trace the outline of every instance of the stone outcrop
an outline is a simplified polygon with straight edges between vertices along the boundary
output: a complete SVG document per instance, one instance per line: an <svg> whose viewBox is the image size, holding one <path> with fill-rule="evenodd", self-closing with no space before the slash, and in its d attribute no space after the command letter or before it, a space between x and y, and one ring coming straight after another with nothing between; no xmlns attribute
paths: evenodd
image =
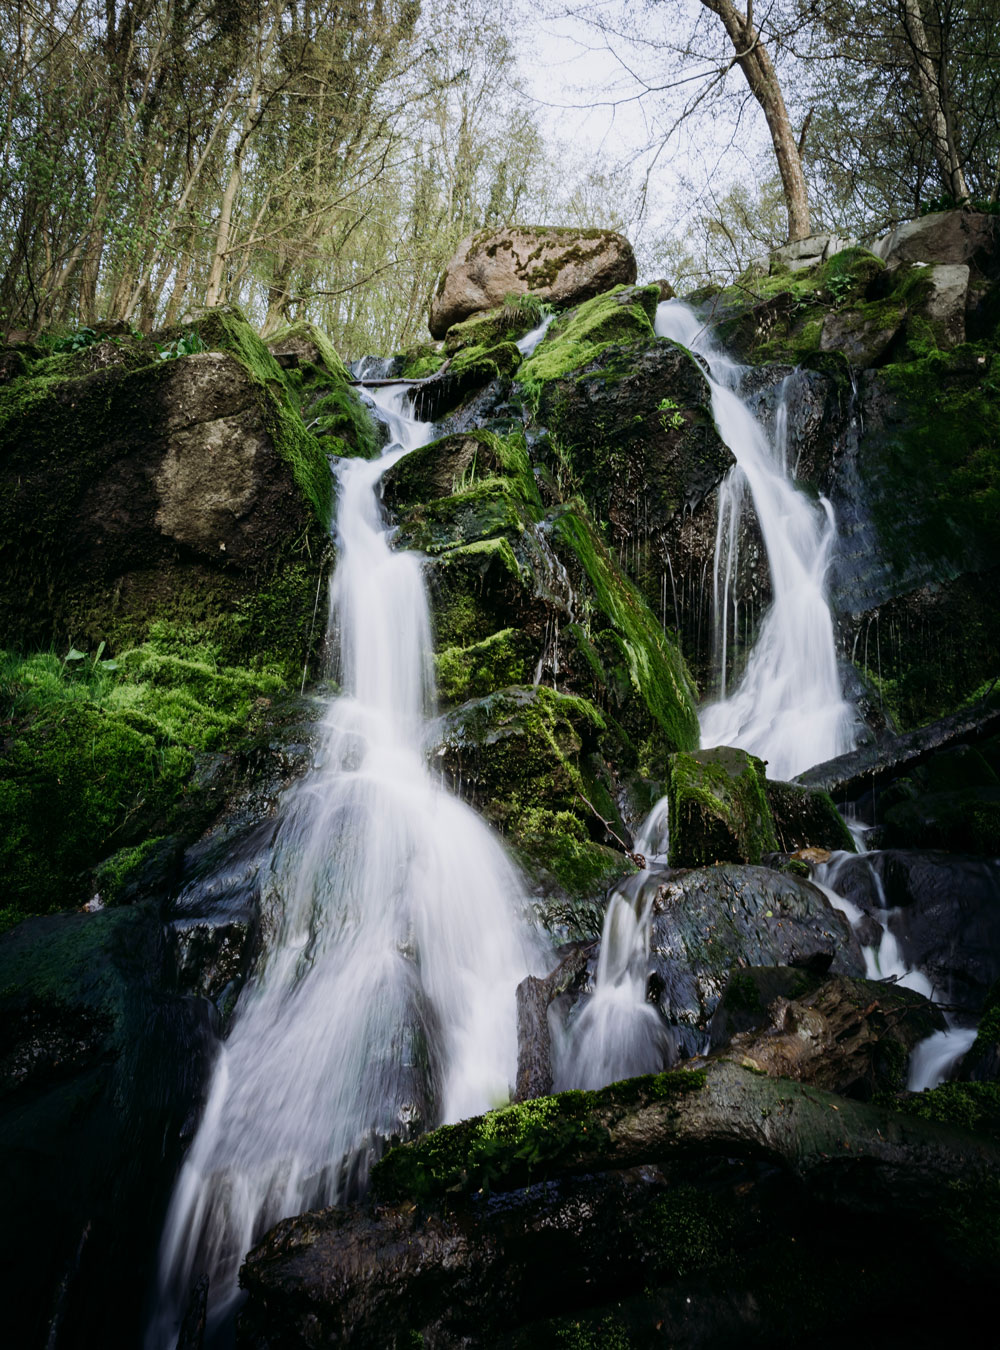
<svg viewBox="0 0 1000 1350"><path fill-rule="evenodd" d="M443 1129L389 1153L374 1171L375 1201L366 1207L321 1210L281 1222L248 1257L240 1276L249 1297L239 1328L245 1350L300 1350L321 1344L399 1350L409 1345L523 1348L548 1344L607 1346L671 1344L701 1350L722 1344L800 1344L802 1336L848 1335L862 1305L874 1318L889 1317L897 1331L910 1303L901 1291L945 1257L966 1303L989 1309L995 1248L997 1143L986 1135L950 1128L719 1060L701 1070L634 1079L597 1092L544 1098ZM858 1288L858 1233L863 1230L865 1283ZM919 1331L927 1330L928 1309L918 1301Z"/></svg>
<svg viewBox="0 0 1000 1350"><path fill-rule="evenodd" d="M890 266L916 262L936 264L968 264L981 275L996 276L998 265L998 225L996 216L975 211L954 210L932 213L901 224L873 245L873 251Z"/></svg>
<svg viewBox="0 0 1000 1350"><path fill-rule="evenodd" d="M775 250L770 256L772 271L777 267L784 267L791 271L803 270L826 261L833 256L851 246L851 241L830 233L820 233L796 240Z"/></svg>
<svg viewBox="0 0 1000 1350"><path fill-rule="evenodd" d="M323 448L294 409L298 393L242 315L233 310L208 311L190 335L192 353L160 360L153 342L127 338L40 360L0 390L0 622L7 643L91 647L105 641L110 653L143 639L156 620L190 623L195 613L228 659L243 660L250 652L299 670L321 636L312 624L316 591L330 562L326 529L331 500L330 475ZM330 369L325 380L357 404L341 372Z"/></svg>
<svg viewBox="0 0 1000 1350"><path fill-rule="evenodd" d="M443 339L449 327L475 314L501 306L507 297L531 293L559 307L581 302L618 284L636 281L636 259L627 240L612 231L527 227L480 232L462 241L442 275L430 307L429 326L432 336Z"/></svg>

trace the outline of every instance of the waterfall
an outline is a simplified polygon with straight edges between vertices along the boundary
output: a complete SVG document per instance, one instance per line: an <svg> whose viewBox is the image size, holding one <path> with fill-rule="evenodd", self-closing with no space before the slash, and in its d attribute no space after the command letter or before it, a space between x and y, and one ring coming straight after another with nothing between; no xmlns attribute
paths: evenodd
<svg viewBox="0 0 1000 1350"><path fill-rule="evenodd" d="M786 407L779 405L775 439L770 441L737 392L743 369L715 347L698 317L685 305L672 300L657 307L656 333L685 345L702 358L707 366L714 418L719 434L737 459L720 488L714 571L714 602L721 697L701 710L702 745L737 745L767 760L770 777L785 781L809 767L851 750L856 743L856 719L851 705L843 699L837 663L833 623L825 591L826 572L836 532L832 508L824 497L816 505L793 486L785 460ZM725 683L729 652L731 599L742 523L749 499L753 506L766 550L773 598L737 689L727 696Z"/></svg>
<svg viewBox="0 0 1000 1350"><path fill-rule="evenodd" d="M855 713L841 693L832 619L825 592L826 569L836 534L832 508L824 498L815 506L793 484L787 464L787 379L779 403L771 441L737 392L743 369L713 345L701 320L680 301L659 304L654 331L687 347L705 362L716 428L737 461L719 487L713 589L720 699L703 707L699 718L703 746L736 745L767 760L770 777L784 780L855 747ZM660 1069L674 1050L661 1019L645 998L652 908L667 852L665 839L667 806L664 798L645 821L635 850L647 857L647 868L614 888L606 913L594 993L560 1048L560 1086L598 1087L628 1074ZM731 634L735 638L737 614L733 597L743 525L751 503L766 549L773 598L737 688L727 696L726 681Z"/></svg>
<svg viewBox="0 0 1000 1350"><path fill-rule="evenodd" d="M171 1345L191 1282L208 1273L214 1322L225 1319L236 1296L236 1273L247 1250L279 1218L348 1198L359 1190L383 1142L505 1103L516 1074L515 989L521 979L540 964L537 939L519 915L522 884L498 841L473 811L448 793L427 770L424 739L433 696L429 615L419 556L392 549L377 495L381 476L404 455L431 439L433 427L407 417L405 385L374 395L393 441L378 461L347 459L337 463L336 568L330 591L330 632L338 648L342 694L331 701L325 718L319 763L284 802L267 880L275 934L239 1001L228 1038L220 1046L203 1116L172 1195L161 1246L159 1301L149 1345Z"/></svg>

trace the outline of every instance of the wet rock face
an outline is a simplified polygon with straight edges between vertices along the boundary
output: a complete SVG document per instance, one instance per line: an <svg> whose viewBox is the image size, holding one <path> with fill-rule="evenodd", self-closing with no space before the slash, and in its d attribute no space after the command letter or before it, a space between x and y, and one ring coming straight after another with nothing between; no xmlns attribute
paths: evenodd
<svg viewBox="0 0 1000 1350"><path fill-rule="evenodd" d="M828 958L833 972L860 978L865 973L861 948L848 922L810 882L761 867L725 864L679 873L660 884L654 901L650 957L653 987L658 991L658 1003L668 1022L678 1027L681 1054L697 1054L703 1047L706 1031L733 970L745 966L797 964L815 957Z"/></svg>
<svg viewBox="0 0 1000 1350"><path fill-rule="evenodd" d="M474 315L503 305L506 296L531 293L560 306L577 303L618 285L635 283L637 273L634 254L626 238L611 231L529 227L480 232L462 241L445 270L430 307L429 328L434 338L443 338L449 327Z"/></svg>
<svg viewBox="0 0 1000 1350"><path fill-rule="evenodd" d="M904 963L923 972L932 982L936 997L976 1014L982 1007L990 988L1000 976L1000 864L995 860L912 850L885 850L845 861L830 882L840 894L887 927L897 940Z"/></svg>
<svg viewBox="0 0 1000 1350"><path fill-rule="evenodd" d="M66 914L28 920L0 938L0 1172L5 1220L0 1233L0 1254L8 1312L6 1336L15 1345L59 1345L136 1344L141 1340L141 1306L159 1234L166 1191L190 1116L196 1111L210 1053L209 1006L173 993L160 921L154 905L144 904L92 914Z"/></svg>
<svg viewBox="0 0 1000 1350"><path fill-rule="evenodd" d="M945 1026L943 1016L919 993L873 981L814 974L804 969L776 966L740 970L732 974L710 1024L711 1049L723 1051L772 1076L792 1079L869 1101L875 1092L896 1092L905 1086L908 1055L917 1042Z"/></svg>

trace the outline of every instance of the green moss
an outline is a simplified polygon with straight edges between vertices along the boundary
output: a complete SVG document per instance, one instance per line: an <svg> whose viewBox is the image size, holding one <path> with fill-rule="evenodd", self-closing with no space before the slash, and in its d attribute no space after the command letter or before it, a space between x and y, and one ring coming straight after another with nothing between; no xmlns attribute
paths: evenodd
<svg viewBox="0 0 1000 1350"><path fill-rule="evenodd" d="M534 296L515 297L500 307L474 316L450 327L445 337L445 349L449 356L471 347L490 348L502 343L512 343L539 324L546 306ZM523 303L530 300L536 303Z"/></svg>
<svg viewBox="0 0 1000 1350"><path fill-rule="evenodd" d="M105 905L113 906L119 903L130 884L156 857L162 848L164 841L162 837L153 837L137 845L122 848L96 867L93 874L95 888Z"/></svg>
<svg viewBox="0 0 1000 1350"><path fill-rule="evenodd" d="M531 676L532 644L525 635L511 628L492 634L482 642L466 647L449 647L437 654L436 661L437 688L442 697L456 704L511 685L526 684Z"/></svg>
<svg viewBox="0 0 1000 1350"><path fill-rule="evenodd" d="M544 385L585 367L612 344L655 341L652 323L659 298L658 286L634 287L619 286L569 311L554 322L533 354L521 365L517 381L536 408Z"/></svg>
<svg viewBox="0 0 1000 1350"><path fill-rule="evenodd" d="M557 1320L547 1325L547 1342L564 1350L630 1350L635 1344L622 1324L614 1315L609 1314L586 1321L570 1319Z"/></svg>
<svg viewBox="0 0 1000 1350"><path fill-rule="evenodd" d="M332 482L326 457L316 438L308 431L289 398L290 384L271 352L237 306L208 310L193 324L182 326L180 333L196 327L207 349L227 352L238 361L254 382L267 396L262 406L265 424L279 455L289 463L297 484L324 524L329 523L332 507ZM331 361L330 370L344 369L327 341Z"/></svg>
<svg viewBox="0 0 1000 1350"><path fill-rule="evenodd" d="M765 790L765 767L761 760L741 750L722 747L691 754L676 754L671 757L669 773L670 825L670 862L673 867L701 867L719 861L759 863L762 853L777 851L777 840Z"/></svg>
<svg viewBox="0 0 1000 1350"><path fill-rule="evenodd" d="M37 913L81 903L86 897L86 871L114 848L134 848L153 835L165 834L198 811L198 792L191 787L197 752L233 748L245 734L255 708L284 687L278 675L216 665L209 649L195 649L183 658L159 650L155 638L144 647L121 655L117 671L85 676L69 671L52 653L21 657L5 652L0 660L3 731L7 749L0 774L0 864L7 879L7 899L22 913ZM140 859L124 855L112 870L113 883Z"/></svg>
<svg viewBox="0 0 1000 1350"><path fill-rule="evenodd" d="M887 366L882 374L885 389L899 404L881 432L870 433L861 467L872 490L872 505L880 535L892 561L902 564L915 552L927 559L959 565L972 549L984 565L994 565L1000 558L1000 543L995 526L1000 510L1000 354L984 345L963 345L948 353L935 352L915 361ZM914 495L924 508L914 510Z"/></svg>
<svg viewBox="0 0 1000 1350"><path fill-rule="evenodd" d="M574 554L589 585L589 594L579 597L578 612L587 616L590 637L583 653L592 669L599 670L605 688L619 691L618 704L624 704L630 691L640 699L646 715L646 749L641 767L646 776L656 776L656 762L663 750L692 748L698 744L699 734L693 688L682 656L653 617L637 589L619 572L579 503L556 514L551 527L554 540Z"/></svg>
<svg viewBox="0 0 1000 1350"><path fill-rule="evenodd" d="M425 378L437 373L447 360L446 354L433 344L421 344L402 353L402 366L400 370L400 378L404 380L416 380Z"/></svg>
<svg viewBox="0 0 1000 1350"><path fill-rule="evenodd" d="M571 896L582 897L604 893L608 887L635 867L622 854L591 840L580 816L575 812L533 805L522 812L516 824L517 847L523 866L534 876L550 877ZM550 925L577 928L582 916L556 907L547 909L545 917ZM602 914L594 914L593 921L594 936L600 932Z"/></svg>
<svg viewBox="0 0 1000 1350"><path fill-rule="evenodd" d="M312 324L303 322L280 330L269 342L269 349L299 353L306 357L287 369L278 367L290 401L311 433L320 440L326 453L371 458L379 452L379 441L375 426L367 406L349 383L348 371L326 334Z"/></svg>
<svg viewBox="0 0 1000 1350"><path fill-rule="evenodd" d="M908 1095L897 1104L904 1113L935 1122L950 1125L1000 1138L1000 1084L972 1082L968 1083L949 1082L927 1091Z"/></svg>
<svg viewBox="0 0 1000 1350"><path fill-rule="evenodd" d="M705 1073L674 1072L627 1080L596 1092L571 1091L510 1106L434 1131L419 1140L393 1148L372 1170L372 1189L379 1200L396 1203L407 1200L425 1201L445 1195L524 1186L552 1174L598 1165L609 1141L609 1130L614 1124L648 1104L699 1091L705 1084Z"/></svg>
<svg viewBox="0 0 1000 1350"><path fill-rule="evenodd" d="M523 357L514 343L502 342L494 346L475 345L462 348L452 359L447 375L470 385L474 383L484 384L494 379L510 377L519 368Z"/></svg>
<svg viewBox="0 0 1000 1350"><path fill-rule="evenodd" d="M185 361L205 362L204 356L112 366L72 379L33 373L0 388L0 622L8 640L26 648L70 641L95 647L103 639L114 650L140 642L157 618L202 628L233 663L280 660L301 669L308 650L320 640L313 621L316 593L328 565L326 521L331 499L331 480L324 453L290 404L280 369L243 319L233 311L214 312L199 322L199 331L239 363L223 372L232 382L248 380L248 404L305 490L300 494L289 483L280 508L273 494L262 507L260 530L241 541L241 558L202 558L172 547L156 527L157 478L168 428L165 403L177 399ZM128 495L127 529L121 529L122 497Z"/></svg>
<svg viewBox="0 0 1000 1350"><path fill-rule="evenodd" d="M681 1278L707 1266L721 1267L733 1257L734 1214L715 1197L692 1186L679 1185L673 1188L653 1204L648 1220L650 1235L656 1244L656 1272L658 1277Z"/></svg>

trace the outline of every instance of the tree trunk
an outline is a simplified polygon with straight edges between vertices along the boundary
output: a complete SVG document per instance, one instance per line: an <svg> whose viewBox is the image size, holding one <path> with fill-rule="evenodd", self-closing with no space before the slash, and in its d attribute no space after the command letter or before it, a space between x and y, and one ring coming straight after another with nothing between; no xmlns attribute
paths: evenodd
<svg viewBox="0 0 1000 1350"><path fill-rule="evenodd" d="M959 156L946 80L946 58L942 34L936 63L930 47L919 0L902 0L903 23L917 78L923 112L932 140L933 149L945 191L957 202L967 201L969 194Z"/></svg>
<svg viewBox="0 0 1000 1350"><path fill-rule="evenodd" d="M770 133L780 175L788 216L789 242L808 237L811 231L807 190L798 143L791 127L780 86L771 60L749 15L742 14L727 0L701 0L702 4L720 18L734 47L735 61L742 69L752 93L764 113Z"/></svg>

